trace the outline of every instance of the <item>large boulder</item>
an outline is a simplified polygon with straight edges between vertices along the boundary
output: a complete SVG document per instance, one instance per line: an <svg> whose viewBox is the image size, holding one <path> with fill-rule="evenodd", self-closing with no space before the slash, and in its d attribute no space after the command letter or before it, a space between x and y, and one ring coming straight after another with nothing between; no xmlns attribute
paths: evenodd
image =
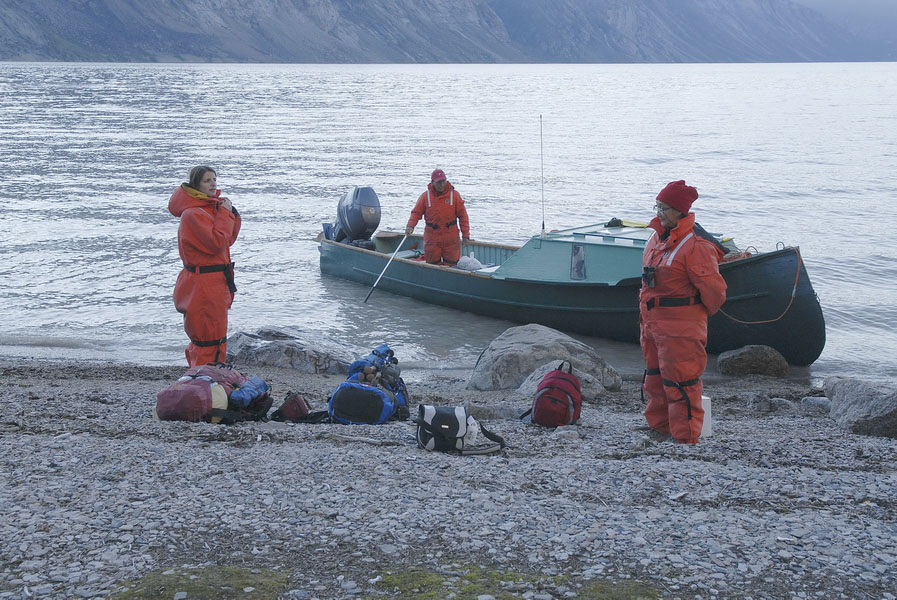
<svg viewBox="0 0 897 600"><path fill-rule="evenodd" d="M787 361L778 351L771 347L763 345L749 345L737 349L720 353L717 359L718 370L721 374L735 376L758 374L781 378L787 376L789 369Z"/></svg>
<svg viewBox="0 0 897 600"><path fill-rule="evenodd" d="M578 373L591 375L603 388L613 390L620 389L622 382L620 374L602 358L590 346L556 330L541 325L529 324L508 329L490 343L480 357L467 385L467 389L482 390L516 389L537 369L555 361L555 366L563 360L569 360Z"/></svg>
<svg viewBox="0 0 897 600"><path fill-rule="evenodd" d="M239 364L292 368L306 373L317 374L347 374L349 365L358 357L368 353L359 349L349 349L337 343L321 339L320 336L306 337L300 332L270 329L262 329L254 334L242 332L236 333L228 339L228 362Z"/></svg>
<svg viewBox="0 0 897 600"><path fill-rule="evenodd" d="M897 438L897 391L893 387L852 378L833 377L825 378L824 387L826 396L831 402L830 417L835 420L840 427L857 434L893 438Z"/></svg>

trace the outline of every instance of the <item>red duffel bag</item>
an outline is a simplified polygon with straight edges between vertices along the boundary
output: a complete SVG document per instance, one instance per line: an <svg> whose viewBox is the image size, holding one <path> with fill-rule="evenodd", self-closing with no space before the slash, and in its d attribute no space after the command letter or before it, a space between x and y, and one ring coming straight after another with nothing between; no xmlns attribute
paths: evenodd
<svg viewBox="0 0 897 600"><path fill-rule="evenodd" d="M235 390L240 390L250 382L250 378L226 364L193 366L172 385L158 393L155 414L159 420L205 421L216 423L230 423L242 420L264 420L272 403L267 385L263 384L263 390L245 406L236 406L229 400Z"/></svg>

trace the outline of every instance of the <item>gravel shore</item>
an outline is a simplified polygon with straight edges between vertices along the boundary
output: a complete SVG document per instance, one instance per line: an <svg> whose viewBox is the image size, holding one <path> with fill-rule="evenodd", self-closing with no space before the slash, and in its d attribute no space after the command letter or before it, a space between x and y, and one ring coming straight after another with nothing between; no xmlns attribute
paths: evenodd
<svg viewBox="0 0 897 600"><path fill-rule="evenodd" d="M627 378L622 390L585 404L581 426L550 431L507 418L528 406L511 392L466 391L467 371L411 371L403 373L413 404L466 405L511 446L500 455L460 457L417 449L411 423L359 426L253 423L230 426L152 421L156 393L182 374L185 368L0 358L6 392L0 396L0 598L106 598L126 582L152 572L194 565L232 565L285 572L288 581L279 597L313 599L408 597L371 583L387 571L419 567L450 576L466 566L527 573L566 582L498 589L480 597L517 597L533 600L579 597L584 585L597 580L643 582L663 598L897 598L897 440L848 435L824 414L795 408L762 411L746 400L753 392L794 401L823 394L806 383L760 377L708 380L704 393L713 398L714 434L695 447L654 441L644 434L637 380ZM297 390L320 409L341 378L262 367L247 370L273 384L276 409L289 390ZM444 598L465 597L447 583Z"/></svg>

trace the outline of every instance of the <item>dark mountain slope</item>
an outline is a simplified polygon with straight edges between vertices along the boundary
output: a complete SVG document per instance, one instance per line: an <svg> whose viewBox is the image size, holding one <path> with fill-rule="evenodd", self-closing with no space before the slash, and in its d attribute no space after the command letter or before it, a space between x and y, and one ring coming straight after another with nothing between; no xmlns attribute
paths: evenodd
<svg viewBox="0 0 897 600"><path fill-rule="evenodd" d="M888 50L881 44L864 41L824 20L820 14L788 0L376 0L105 0L0 0L0 60L127 61L300 62L323 63L382 62L396 63L549 62L690 62L886 60Z"/></svg>

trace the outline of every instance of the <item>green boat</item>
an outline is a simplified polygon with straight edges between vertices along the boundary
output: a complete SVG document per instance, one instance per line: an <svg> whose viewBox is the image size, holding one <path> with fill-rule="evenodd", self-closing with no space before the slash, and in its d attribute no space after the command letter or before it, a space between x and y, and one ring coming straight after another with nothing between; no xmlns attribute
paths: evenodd
<svg viewBox="0 0 897 600"><path fill-rule="evenodd" d="M567 229L532 237L522 247L475 241L462 244L462 261L473 258L484 267L476 270L430 265L421 260L422 237L382 231L372 237L366 248L319 237L320 264L321 272L372 287L395 251L396 255L375 289L469 312L524 323L538 323L560 330L628 342L639 343L638 308L642 253L652 229L617 220L613 227L603 224ZM727 283L727 300L720 311L709 320L708 351L715 354L749 345L766 345L777 349L791 365L808 366L819 357L825 344L825 324L821 308L797 247L785 247L720 263L720 271Z"/></svg>

